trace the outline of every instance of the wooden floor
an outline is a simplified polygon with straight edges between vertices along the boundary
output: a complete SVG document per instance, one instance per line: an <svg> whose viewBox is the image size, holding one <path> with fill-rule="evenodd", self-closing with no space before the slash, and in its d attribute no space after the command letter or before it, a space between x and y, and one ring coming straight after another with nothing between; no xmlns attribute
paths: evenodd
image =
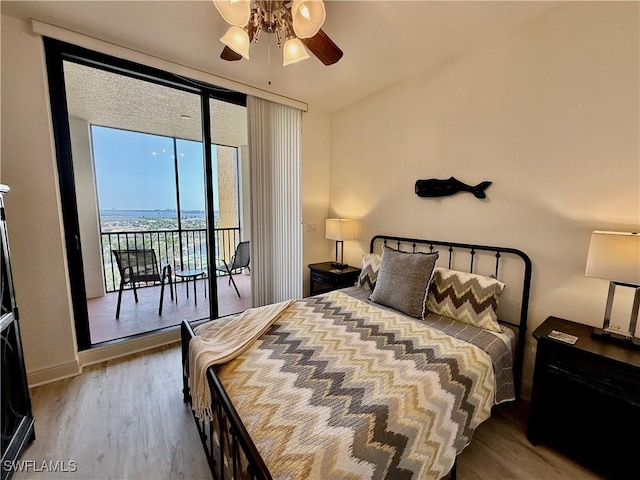
<svg viewBox="0 0 640 480"><path fill-rule="evenodd" d="M119 319L115 319L118 292L111 292L102 297L93 298L88 300L90 331L92 344L126 337L180 324L184 318L190 321L209 318L208 298L205 298L205 280L196 280L197 305L194 300L193 281L188 282L189 299L186 297L187 287L186 282L178 282L176 286L177 301L171 301L168 285L165 286L162 316L158 313L161 286L137 288L139 302L135 303L133 291L128 289L123 291L120 315ZM232 285L229 287L227 277L219 277L217 289L219 316L223 316L244 311L251 306L251 275L233 275L240 294L239 298Z"/></svg>
<svg viewBox="0 0 640 480"><path fill-rule="evenodd" d="M529 403L521 400L521 402L504 404L496 407L491 418L479 426L474 435L471 443L458 458L457 480L605 480L602 476L593 473L560 454L542 445L532 446L526 438L526 425Z"/></svg>
<svg viewBox="0 0 640 480"><path fill-rule="evenodd" d="M16 472L13 479L147 479L151 480L172 479L211 479L210 472L190 410L182 401L181 363L179 346L160 348L147 353L101 363L85 368L82 375L32 389L32 401L34 410L36 439L22 455L21 460L50 461L76 461L77 471L64 473Z"/></svg>
<svg viewBox="0 0 640 480"><path fill-rule="evenodd" d="M32 389L35 420L36 439L22 455L22 460L32 460L39 464L44 461L75 461L77 471L61 473L15 472L13 479L134 479L139 480L207 479L211 477L191 413L182 401L182 388L180 348L176 345L87 367L82 375ZM458 480L595 480L601 478L542 445L533 448L525 438L527 403L506 404L499 407L492 417L478 428L471 443L458 459Z"/></svg>

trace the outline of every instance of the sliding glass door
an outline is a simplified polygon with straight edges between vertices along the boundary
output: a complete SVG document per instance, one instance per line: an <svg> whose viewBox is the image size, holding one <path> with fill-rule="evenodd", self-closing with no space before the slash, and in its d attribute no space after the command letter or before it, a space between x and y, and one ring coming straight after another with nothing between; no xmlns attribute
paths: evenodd
<svg viewBox="0 0 640 480"><path fill-rule="evenodd" d="M213 208L216 216L215 220L216 274L219 280L217 284L217 302L220 316L241 312L251 306L251 260L250 256L251 238L250 225L248 171L246 108L216 99L209 99L211 147L211 168L214 185L213 192Z"/></svg>
<svg viewBox="0 0 640 480"><path fill-rule="evenodd" d="M46 48L71 285L79 349L85 349L100 343L174 327L184 320L202 320L246 309L249 303L225 301L224 313L219 310L219 296L242 281L250 267L225 269L220 266L232 267L235 250L243 238L242 226L239 152L247 142L237 138L226 144L217 145L212 141L228 141L225 131L212 126L246 121L243 96L187 81L166 73L47 39ZM233 290L233 299L251 299L250 293ZM230 112L239 118L223 119L217 117ZM216 277L224 277L217 287Z"/></svg>

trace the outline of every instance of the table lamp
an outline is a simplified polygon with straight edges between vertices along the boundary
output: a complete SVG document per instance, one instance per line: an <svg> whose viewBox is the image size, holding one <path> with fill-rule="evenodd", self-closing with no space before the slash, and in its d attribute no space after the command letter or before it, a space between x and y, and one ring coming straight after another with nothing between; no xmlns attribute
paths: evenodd
<svg viewBox="0 0 640 480"><path fill-rule="evenodd" d="M604 336L614 340L621 340L636 346L640 346L640 338L635 337L635 333L640 305L640 235L636 233L593 231L591 238L586 267L585 276L605 279L610 281L602 329L595 329L594 336ZM618 286L633 288L635 292L628 332L617 327L611 327L610 323L615 291Z"/></svg>
<svg viewBox="0 0 640 480"><path fill-rule="evenodd" d="M340 269L344 269L349 265L343 264L343 256L344 246L342 242L355 239L356 231L356 223L353 219L338 218L336 219L326 219L326 239L332 240L336 240L335 255L335 261L331 265L332 268ZM340 245L340 260L338 262L338 246Z"/></svg>

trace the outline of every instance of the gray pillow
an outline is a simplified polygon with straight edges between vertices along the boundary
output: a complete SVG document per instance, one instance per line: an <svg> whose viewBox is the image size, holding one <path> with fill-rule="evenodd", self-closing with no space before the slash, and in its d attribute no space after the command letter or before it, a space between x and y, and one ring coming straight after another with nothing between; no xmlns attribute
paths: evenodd
<svg viewBox="0 0 640 480"><path fill-rule="evenodd" d="M427 292L438 257L438 253L424 253L420 252L412 253L399 251L385 246L383 250L381 263L375 287L370 297L371 301L393 308L412 317L419 318L424 318Z"/></svg>

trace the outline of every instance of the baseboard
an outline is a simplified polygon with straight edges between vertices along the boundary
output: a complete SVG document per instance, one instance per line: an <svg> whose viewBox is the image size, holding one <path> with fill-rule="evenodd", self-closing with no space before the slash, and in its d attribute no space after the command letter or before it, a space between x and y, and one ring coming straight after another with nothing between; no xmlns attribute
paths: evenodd
<svg viewBox="0 0 640 480"><path fill-rule="evenodd" d="M135 338L110 343L106 345L79 352L79 361L81 368L90 365L105 361L130 355L144 351L178 342L180 339L180 334L179 325L174 328L153 334L149 334Z"/></svg>
<svg viewBox="0 0 640 480"><path fill-rule="evenodd" d="M75 361L67 362L42 369L27 372L28 384L30 388L67 378L79 375L81 372L81 367L77 360Z"/></svg>
<svg viewBox="0 0 640 480"><path fill-rule="evenodd" d="M37 370L27 372L29 389L35 387L75 376L80 375L83 367L97 363L138 353L147 350L175 343L180 340L179 326L170 330L157 333L111 343L106 345L79 352L77 361L68 362Z"/></svg>

